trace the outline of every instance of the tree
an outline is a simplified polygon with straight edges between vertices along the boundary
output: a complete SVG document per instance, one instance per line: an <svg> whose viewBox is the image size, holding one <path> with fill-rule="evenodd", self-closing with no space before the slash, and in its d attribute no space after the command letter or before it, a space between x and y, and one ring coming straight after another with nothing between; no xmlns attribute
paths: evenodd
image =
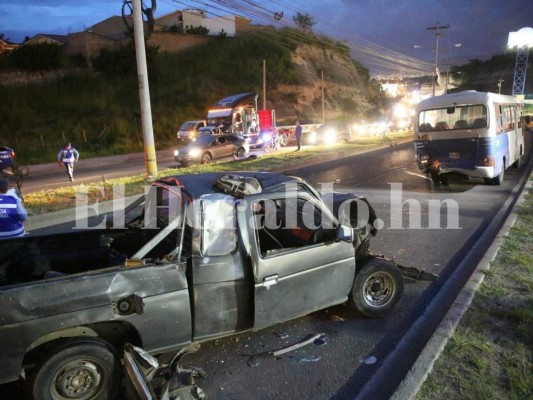
<svg viewBox="0 0 533 400"><path fill-rule="evenodd" d="M316 23L313 17L308 13L303 14L299 12L297 12L296 16L293 16L293 20L296 26L300 28L305 32L309 32Z"/></svg>

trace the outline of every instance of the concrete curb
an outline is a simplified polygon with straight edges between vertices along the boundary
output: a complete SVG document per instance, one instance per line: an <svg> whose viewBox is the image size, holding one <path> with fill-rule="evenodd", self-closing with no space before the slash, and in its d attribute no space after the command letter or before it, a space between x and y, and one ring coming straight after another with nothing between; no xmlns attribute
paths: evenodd
<svg viewBox="0 0 533 400"><path fill-rule="evenodd" d="M442 320L432 337L428 341L407 375L390 399L397 400L413 399L432 370L435 362L440 356L459 324L462 317L468 309L490 266L491 262L495 259L505 238L509 233L517 218L519 205L523 203L526 195L533 186L530 179L533 174L530 175L511 211L495 238L476 267L473 273Z"/></svg>

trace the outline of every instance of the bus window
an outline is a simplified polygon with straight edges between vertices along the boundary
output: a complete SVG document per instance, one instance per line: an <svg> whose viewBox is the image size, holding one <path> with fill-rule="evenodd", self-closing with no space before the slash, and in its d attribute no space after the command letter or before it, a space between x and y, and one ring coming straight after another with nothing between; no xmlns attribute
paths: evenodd
<svg viewBox="0 0 533 400"><path fill-rule="evenodd" d="M438 109L423 110L419 115L419 131L428 131L429 126L434 127L434 131L457 130L463 130L473 128L479 129L487 126L487 108L483 105L467 105L465 106L457 106Z"/></svg>

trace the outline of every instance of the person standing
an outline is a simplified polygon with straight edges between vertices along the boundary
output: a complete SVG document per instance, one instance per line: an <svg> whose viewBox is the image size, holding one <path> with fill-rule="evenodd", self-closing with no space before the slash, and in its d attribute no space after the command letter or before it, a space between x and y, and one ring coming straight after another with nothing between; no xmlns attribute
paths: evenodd
<svg viewBox="0 0 533 400"><path fill-rule="evenodd" d="M301 148L301 144L303 129L299 121L296 121L295 135L297 146L297 150L295 151L299 151Z"/></svg>
<svg viewBox="0 0 533 400"><path fill-rule="evenodd" d="M27 212L20 198L15 194L8 194L8 188L9 184L8 180L4 178L0 178L0 239L19 237L26 235L23 223L27 218Z"/></svg>
<svg viewBox="0 0 533 400"><path fill-rule="evenodd" d="M57 157L57 161L59 166L64 166L67 172L70 181L74 181L73 177L74 163L78 161L79 157L79 153L76 149L71 146L71 143L66 143L62 149L58 152Z"/></svg>

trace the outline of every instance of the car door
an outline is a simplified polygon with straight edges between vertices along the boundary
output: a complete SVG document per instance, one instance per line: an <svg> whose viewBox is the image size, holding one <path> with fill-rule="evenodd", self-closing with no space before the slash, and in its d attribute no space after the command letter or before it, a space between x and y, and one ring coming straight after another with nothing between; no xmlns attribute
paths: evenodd
<svg viewBox="0 0 533 400"><path fill-rule="evenodd" d="M226 136L218 136L214 141L212 145L212 151L215 159L227 157L232 154L229 150L230 146L232 147L232 144L228 142Z"/></svg>
<svg viewBox="0 0 533 400"><path fill-rule="evenodd" d="M355 273L355 261L353 244L337 240L338 222L325 206L307 193L287 193L281 192L246 196L246 221L239 222L246 225L247 237L254 274L255 310L254 330L313 312L331 305L345 302L351 289Z"/></svg>

